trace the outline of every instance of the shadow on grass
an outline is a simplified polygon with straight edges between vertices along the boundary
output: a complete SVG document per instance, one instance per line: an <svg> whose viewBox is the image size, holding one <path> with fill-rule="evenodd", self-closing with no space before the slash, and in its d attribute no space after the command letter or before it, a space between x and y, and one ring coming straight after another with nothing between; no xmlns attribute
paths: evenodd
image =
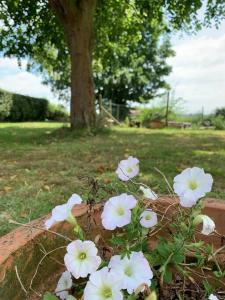
<svg viewBox="0 0 225 300"><path fill-rule="evenodd" d="M54 141L67 141L81 138L82 137L89 137L94 136L99 134L104 135L110 134L110 129L105 128L101 129L99 128L95 128L91 130L87 129L78 129L74 131L67 126L62 126L58 128L50 128L47 123L45 127L21 127L9 125L11 126L5 126L4 128L0 128L0 142L8 145L16 143L19 144L48 144Z"/></svg>

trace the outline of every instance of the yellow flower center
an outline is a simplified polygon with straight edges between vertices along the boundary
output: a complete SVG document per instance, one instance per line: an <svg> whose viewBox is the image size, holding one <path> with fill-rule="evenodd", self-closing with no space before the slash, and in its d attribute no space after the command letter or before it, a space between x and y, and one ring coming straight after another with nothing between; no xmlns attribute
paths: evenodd
<svg viewBox="0 0 225 300"><path fill-rule="evenodd" d="M127 173L132 173L132 171L133 171L131 167L127 167L126 170Z"/></svg>
<svg viewBox="0 0 225 300"><path fill-rule="evenodd" d="M86 259L87 256L85 252L83 252L79 254L79 259L82 260Z"/></svg>
<svg viewBox="0 0 225 300"><path fill-rule="evenodd" d="M124 215L125 212L124 209L125 208L119 207L117 210L118 215L120 216Z"/></svg>
<svg viewBox="0 0 225 300"><path fill-rule="evenodd" d="M106 299L113 297L112 296L112 289L109 287L105 286L102 291L102 296Z"/></svg>
<svg viewBox="0 0 225 300"><path fill-rule="evenodd" d="M191 190L195 190L198 186L198 185L196 181L189 181L189 184L188 185Z"/></svg>
<svg viewBox="0 0 225 300"><path fill-rule="evenodd" d="M145 218L147 220L151 220L151 216L150 215L146 215Z"/></svg>
<svg viewBox="0 0 225 300"><path fill-rule="evenodd" d="M133 276L132 275L132 268L129 266L128 265L125 269L124 273L129 277Z"/></svg>

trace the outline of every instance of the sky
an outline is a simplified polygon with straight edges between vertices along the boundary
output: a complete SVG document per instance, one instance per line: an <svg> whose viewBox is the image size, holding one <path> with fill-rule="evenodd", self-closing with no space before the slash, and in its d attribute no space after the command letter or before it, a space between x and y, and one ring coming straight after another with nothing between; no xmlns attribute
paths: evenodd
<svg viewBox="0 0 225 300"><path fill-rule="evenodd" d="M184 99L184 105L185 111L193 113L202 111L202 107L205 113L213 112L217 107L225 106L225 20L218 30L214 28L210 29L204 29L194 36L184 36L180 37L178 34L172 37L172 42L173 48L176 52L176 56L168 60L168 63L173 66L173 70L168 79L168 80L175 93L176 97L180 97Z"/></svg>
<svg viewBox="0 0 225 300"><path fill-rule="evenodd" d="M176 97L180 97L184 99L183 110L187 113L196 113L202 111L202 107L205 113L211 113L217 108L225 105L225 20L217 31L215 28L209 29L205 29L192 36L177 34L172 35L172 46L176 53L175 57L169 59L168 62L173 67L173 71L167 79L171 86L174 92ZM25 66L27 61L22 61L22 68L18 67L16 59L10 58L4 58L0 57L0 88L14 92L33 96L46 98L53 102L57 102L56 98L52 93L50 87L42 84L41 76L27 72Z"/></svg>

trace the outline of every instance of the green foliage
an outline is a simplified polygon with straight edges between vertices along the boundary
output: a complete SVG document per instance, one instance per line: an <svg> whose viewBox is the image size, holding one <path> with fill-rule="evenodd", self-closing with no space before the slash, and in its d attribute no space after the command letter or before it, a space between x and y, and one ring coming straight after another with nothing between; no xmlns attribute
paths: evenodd
<svg viewBox="0 0 225 300"><path fill-rule="evenodd" d="M156 107L152 108L147 108L141 109L141 112L139 117L141 122L142 122L143 126L148 126L150 121L154 121L156 120L160 121L164 119L165 119L166 112L165 108L159 107Z"/></svg>
<svg viewBox="0 0 225 300"><path fill-rule="evenodd" d="M0 120L5 121L21 122L22 121L41 121L46 119L56 121L64 121L68 120L68 114L63 106L57 105L50 103L45 99L29 97L29 96L22 95L11 93L0 89Z"/></svg>
<svg viewBox="0 0 225 300"><path fill-rule="evenodd" d="M45 294L43 298L43 300L58 300L58 298L52 294L48 292L46 293Z"/></svg>
<svg viewBox="0 0 225 300"><path fill-rule="evenodd" d="M10 112L12 105L12 94L7 92L3 90L0 90L0 120L4 120L8 118L10 116Z"/></svg>
<svg viewBox="0 0 225 300"><path fill-rule="evenodd" d="M94 72L95 85L98 92L102 94L103 98L110 99L115 103L126 105L128 101L143 102L147 102L154 98L160 89L168 88L165 78L172 70L170 66L166 63L166 59L175 54L173 52L168 38L162 38L163 30L155 24L153 25L146 25L139 29L140 36L138 41L132 41L126 51L120 51L115 55L108 57L108 61L105 62L101 61L101 64L105 64L105 66Z"/></svg>
<svg viewBox="0 0 225 300"><path fill-rule="evenodd" d="M0 91L0 115L2 120L13 121L27 121L31 120L34 121L41 120L45 120L47 113L48 101L45 99L35 98L27 96L16 94L11 93L4 91Z"/></svg>
<svg viewBox="0 0 225 300"><path fill-rule="evenodd" d="M145 95L146 80L151 82L149 77L154 76L154 72L146 73L143 67L143 59L151 60L151 64L158 75L168 73L169 69L164 60L168 55L168 44L164 43L162 47L156 47L155 43L160 32L170 32L174 29L197 30L203 25L210 26L214 21L217 26L225 15L224 0L210 1L183 1L173 0L165 1L111 0L105 1L99 0L94 15L95 32L94 55L94 72L104 74L104 78L111 78L115 68L121 67L121 73L116 74L117 86L121 88L123 83L141 83L140 89ZM0 51L7 56L15 56L20 60L25 57L29 59L28 68L42 73L44 80L52 85L53 89L61 92L61 96L69 97L67 92L70 81L70 60L68 46L64 34L64 29L47 0L32 1L28 0L2 0L0 8L0 19L2 23L0 30L1 35L0 44ZM198 19L198 11L205 6L204 21ZM163 85L165 81L153 79L153 90L158 86ZM133 74L129 74L129 63L137 69ZM132 97L137 99L140 95L139 86ZM153 34L149 27L154 28ZM144 46L143 50L140 46ZM128 99L127 95L124 99Z"/></svg>
<svg viewBox="0 0 225 300"><path fill-rule="evenodd" d="M46 116L48 120L61 121L68 121L69 118L68 113L63 106L59 105L51 104L53 103L48 103L47 116Z"/></svg>
<svg viewBox="0 0 225 300"><path fill-rule="evenodd" d="M215 115L216 116L222 116L225 120L225 107L221 108L220 108L216 110Z"/></svg>
<svg viewBox="0 0 225 300"><path fill-rule="evenodd" d="M219 115L215 117L212 119L212 122L215 127L215 129L220 130L225 130L225 118L221 115Z"/></svg>
<svg viewBox="0 0 225 300"><path fill-rule="evenodd" d="M1 147L0 156L2 163L0 167L0 173L5 175L0 180L0 188L3 192L0 205L0 235L6 234L15 227L7 222L7 216L24 223L47 214L54 206L65 202L74 191L74 186L78 187L76 193L84 195L84 199L88 199L89 186L84 178L94 177L98 179L100 190L94 200L98 202L109 197L109 192L113 195L118 194L124 191L116 180L113 165L117 165L119 159L124 152L142 158L146 163L141 163L142 173L140 177L141 182L146 183L150 181L152 189L160 194L168 193L166 185L162 184L161 177L153 169L155 165L153 161L157 161L158 168L164 172L171 184L173 177L185 166L192 165L198 165L211 172L215 178L214 192L209 195L221 201L225 200L225 191L224 187L225 177L224 167L222 163L225 153L225 132L212 130L186 130L182 131L175 129L157 130L153 131L143 128L113 128L105 134L91 134L85 131L74 134L61 123L49 122L33 123L0 123L0 143ZM107 186L103 190L101 186L107 182ZM105 169L107 173L102 173L101 168ZM152 170L151 174L147 173L150 169ZM129 187L127 193L131 192Z"/></svg>

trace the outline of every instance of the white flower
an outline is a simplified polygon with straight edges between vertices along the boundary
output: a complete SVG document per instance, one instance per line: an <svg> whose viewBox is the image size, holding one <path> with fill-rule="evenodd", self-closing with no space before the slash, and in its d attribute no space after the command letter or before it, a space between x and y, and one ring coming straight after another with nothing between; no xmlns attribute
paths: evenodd
<svg viewBox="0 0 225 300"><path fill-rule="evenodd" d="M116 173L121 180L123 181L127 181L132 178L136 176L139 172L139 161L138 159L131 156L129 156L128 159L120 161L120 162L116 171Z"/></svg>
<svg viewBox="0 0 225 300"><path fill-rule="evenodd" d="M109 268L111 268L111 270L116 272L121 275L122 279L122 289L126 289L130 295L131 294L140 286L140 285L145 284L148 286L150 286L153 275L151 269L147 260L144 256L142 252L132 252L129 257L127 256L123 257L125 258L121 258L121 256L117 255L112 257L109 264Z"/></svg>
<svg viewBox="0 0 225 300"><path fill-rule="evenodd" d="M154 201L158 199L158 198L157 194L153 192L150 188L145 188L142 186L140 186L140 189L143 193L145 198L148 199L152 200Z"/></svg>
<svg viewBox="0 0 225 300"><path fill-rule="evenodd" d="M121 292L121 280L120 276L116 273L110 270L106 267L104 267L104 268L94 273L92 273L86 286L84 290L84 300L123 300L123 295Z"/></svg>
<svg viewBox="0 0 225 300"><path fill-rule="evenodd" d="M82 200L80 196L77 194L72 194L72 195L67 202L68 207L70 207L72 209L74 205L81 204Z"/></svg>
<svg viewBox="0 0 225 300"><path fill-rule="evenodd" d="M72 285L72 280L70 272L66 271L61 275L61 276L58 282L55 292L58 297L63 300L67 298L69 294L68 290L71 289Z"/></svg>
<svg viewBox="0 0 225 300"><path fill-rule="evenodd" d="M144 211L140 216L140 223L143 227L148 228L155 226L157 223L157 214L150 209L148 209Z"/></svg>
<svg viewBox="0 0 225 300"><path fill-rule="evenodd" d="M82 201L82 200L79 195L75 194L73 194L69 199L67 203L60 205L56 206L52 211L52 215L45 223L45 228L48 229L52 227L55 223L67 220L67 221L72 222L73 222L74 218L72 215L71 211L74 205L80 204Z"/></svg>
<svg viewBox="0 0 225 300"><path fill-rule="evenodd" d="M72 273L73 276L77 279L81 277L83 278L92 273L96 271L101 263L101 259L97 254L98 251L95 245L92 241L85 241L78 240L71 242L67 247L67 253L64 258L64 260L67 270Z"/></svg>
<svg viewBox="0 0 225 300"><path fill-rule="evenodd" d="M122 227L130 223L131 221L131 209L135 207L137 202L137 201L134 197L134 196L124 193L118 196L112 197L105 203L105 204L102 215L101 214L102 222L104 228L109 230L113 230L117 227Z"/></svg>
<svg viewBox="0 0 225 300"><path fill-rule="evenodd" d="M174 190L176 194L180 197L180 204L184 207L192 207L195 203L196 205L197 200L205 196L206 193L211 191L213 180L212 176L210 174L206 174L203 169L196 167L192 167L194 168L188 168L184 170L181 174L177 175L174 179Z"/></svg>
<svg viewBox="0 0 225 300"><path fill-rule="evenodd" d="M209 216L205 215L197 215L194 220L194 224L197 225L201 223L203 223L203 227L201 233L205 235L208 235L212 233L213 231L214 233L215 228L215 224L214 222Z"/></svg>
<svg viewBox="0 0 225 300"><path fill-rule="evenodd" d="M213 294L212 294L209 296L209 300L220 300L216 297L218 296L216 296Z"/></svg>

